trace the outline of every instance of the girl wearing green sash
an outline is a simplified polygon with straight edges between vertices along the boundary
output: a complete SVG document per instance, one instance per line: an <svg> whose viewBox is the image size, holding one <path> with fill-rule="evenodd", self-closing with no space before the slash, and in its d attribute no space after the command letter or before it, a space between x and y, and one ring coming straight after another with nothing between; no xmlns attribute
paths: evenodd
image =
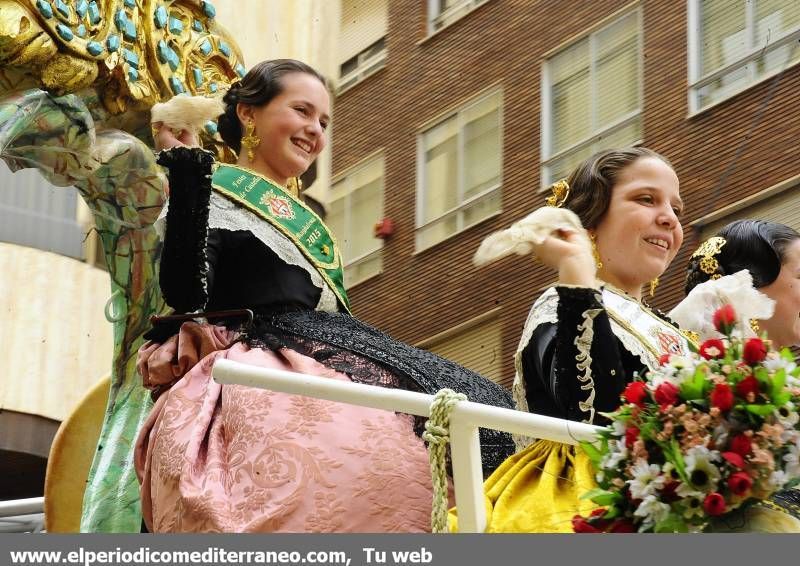
<svg viewBox="0 0 800 566"><path fill-rule="evenodd" d="M218 120L221 137L238 155L237 165L218 164L183 131L177 138L165 125L156 130L159 146L171 148L161 153L158 161L168 169L170 202L160 218L165 229L159 282L167 303L178 313L202 313L215 324L196 320L155 326L138 357L144 383L158 399L137 441L136 458L145 524L152 532L331 532L424 531L429 529L432 487L420 423L410 416L245 387L216 385L210 374L217 357L349 381L434 393L445 386L467 394L471 400L511 408L511 397L496 384L451 362L396 341L351 317L342 279L342 261L335 238L290 182L306 171L324 146L331 108L323 77L305 64L289 59L258 64L223 97L227 108ZM484 466L487 473L514 450L509 436L492 431L483 433ZM244 308L255 313L250 323L230 313Z"/></svg>

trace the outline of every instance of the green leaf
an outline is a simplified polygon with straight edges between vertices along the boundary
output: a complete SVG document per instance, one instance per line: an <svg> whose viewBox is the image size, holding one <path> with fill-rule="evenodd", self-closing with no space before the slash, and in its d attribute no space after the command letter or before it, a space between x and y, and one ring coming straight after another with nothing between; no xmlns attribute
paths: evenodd
<svg viewBox="0 0 800 566"><path fill-rule="evenodd" d="M784 391L786 380L786 373L784 369L780 368L772 377L771 381L771 385L769 393L769 396L774 400L775 397Z"/></svg>
<svg viewBox="0 0 800 566"><path fill-rule="evenodd" d="M580 499L588 499L601 506L609 506L621 501L623 496L618 492L607 491L599 488L595 488L581 495Z"/></svg>
<svg viewBox="0 0 800 566"><path fill-rule="evenodd" d="M670 440L669 455L665 454L668 460L674 465L677 472L684 483L689 483L689 479L686 471L686 467L681 450L681 447L676 439L673 438Z"/></svg>
<svg viewBox="0 0 800 566"><path fill-rule="evenodd" d="M680 387L681 397L686 400L695 400L703 398L703 392L706 379L705 374L698 368L692 378L684 381Z"/></svg>
<svg viewBox="0 0 800 566"><path fill-rule="evenodd" d="M606 439L602 440L601 448L596 447L595 444L587 441L581 441L579 444L581 448L586 454L596 469L600 469L600 463L604 454L608 452L607 447L608 443Z"/></svg>
<svg viewBox="0 0 800 566"><path fill-rule="evenodd" d="M780 393L772 397L773 404L778 407L783 406L791 400L791 395L792 394L785 390Z"/></svg>
<svg viewBox="0 0 800 566"><path fill-rule="evenodd" d="M754 368L754 375L758 380L762 384L769 385L770 381L770 377L769 372L765 367L761 366Z"/></svg>
<svg viewBox="0 0 800 566"><path fill-rule="evenodd" d="M771 404L766 404L762 405L756 404L747 404L743 407L750 413L759 416L764 417L773 413L776 409L775 405Z"/></svg>
<svg viewBox="0 0 800 566"><path fill-rule="evenodd" d="M688 526L681 516L671 512L665 519L655 524L654 531L656 533L688 533Z"/></svg>

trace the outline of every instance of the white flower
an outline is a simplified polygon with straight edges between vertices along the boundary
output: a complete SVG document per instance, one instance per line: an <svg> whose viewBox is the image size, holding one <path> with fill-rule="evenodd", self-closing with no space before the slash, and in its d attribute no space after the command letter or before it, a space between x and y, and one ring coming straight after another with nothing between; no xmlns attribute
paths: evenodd
<svg viewBox="0 0 800 566"><path fill-rule="evenodd" d="M605 470L616 470L619 466L620 462L628 458L628 450L624 443L611 440L609 443L609 450L603 457L600 463L600 467Z"/></svg>
<svg viewBox="0 0 800 566"><path fill-rule="evenodd" d="M625 436L627 427L625 423L619 420L614 420L612 423L612 429L614 435L620 438L624 438Z"/></svg>
<svg viewBox="0 0 800 566"><path fill-rule="evenodd" d="M697 497L701 499L701 502L704 497L703 493L697 490L687 483L681 482L676 490L676 494L682 498L686 498Z"/></svg>
<svg viewBox="0 0 800 566"><path fill-rule="evenodd" d="M777 408L774 412L775 417L784 427L793 429L800 419L800 415L798 415L797 409L792 402L787 402L787 403Z"/></svg>
<svg viewBox="0 0 800 566"><path fill-rule="evenodd" d="M793 445L788 445L788 453L783 456L783 459L786 464L784 469L787 475L792 478L800 476L800 441L796 441Z"/></svg>
<svg viewBox="0 0 800 566"><path fill-rule="evenodd" d="M767 481L768 487L771 491L776 491L782 489L785 484L791 479L787 474L787 473L781 470L774 470L770 475Z"/></svg>
<svg viewBox="0 0 800 566"><path fill-rule="evenodd" d="M797 364L793 361L784 359L778 352L769 352L766 359L761 363L770 373L774 373L780 369L784 369L786 374L786 387L800 387L800 378L794 376L790 374L797 368Z"/></svg>
<svg viewBox="0 0 800 566"><path fill-rule="evenodd" d="M635 511L633 515L644 518L643 525L647 527L666 519L669 514L671 509L669 505L660 501L653 495L647 495L642 501Z"/></svg>
<svg viewBox="0 0 800 566"><path fill-rule="evenodd" d="M663 487L665 478L661 474L661 470L659 466L655 464L648 464L645 460L639 459L633 467L632 474L634 479L628 480L631 496L636 499L642 499L655 494L657 490Z"/></svg>
<svg viewBox="0 0 800 566"><path fill-rule="evenodd" d="M683 507L683 516L688 519L697 516L703 517L704 513L703 503L704 497L698 492L694 492L694 494L686 497L681 500L681 503Z"/></svg>
<svg viewBox="0 0 800 566"><path fill-rule="evenodd" d="M692 487L702 492L707 493L714 491L720 478L720 474L719 469L711 462L719 460L719 452L709 450L702 446L697 446L689 449L685 455L686 473Z"/></svg>

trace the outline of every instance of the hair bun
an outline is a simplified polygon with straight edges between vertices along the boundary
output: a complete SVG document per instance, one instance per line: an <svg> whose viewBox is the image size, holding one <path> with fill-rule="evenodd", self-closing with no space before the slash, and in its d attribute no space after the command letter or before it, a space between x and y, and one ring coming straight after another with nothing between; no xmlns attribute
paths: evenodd
<svg viewBox="0 0 800 566"><path fill-rule="evenodd" d="M231 84L228 90L223 97L223 101L227 104L237 104L239 97L239 91L241 87L241 81L237 80Z"/></svg>

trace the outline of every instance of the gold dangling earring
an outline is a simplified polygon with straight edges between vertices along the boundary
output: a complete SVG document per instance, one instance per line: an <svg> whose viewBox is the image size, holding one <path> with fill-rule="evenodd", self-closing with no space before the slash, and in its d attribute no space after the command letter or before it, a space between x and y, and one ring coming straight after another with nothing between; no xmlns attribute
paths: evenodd
<svg viewBox="0 0 800 566"><path fill-rule="evenodd" d="M760 326L758 320L758 319L753 318L749 320L749 323L752 331L758 336L760 331Z"/></svg>
<svg viewBox="0 0 800 566"><path fill-rule="evenodd" d="M241 143L247 150L248 159L250 163L253 163L255 158L255 149L260 145L261 141L259 137L255 133L255 125L253 120L249 120L246 126L245 135L241 138Z"/></svg>
<svg viewBox="0 0 800 566"><path fill-rule="evenodd" d="M590 232L589 234L591 243L592 251L596 266L597 269L602 269L603 265L599 252L596 242L596 235Z"/></svg>
<svg viewBox="0 0 800 566"><path fill-rule="evenodd" d="M659 278L657 277L650 281L650 297L653 297L655 293L656 289L659 284Z"/></svg>

